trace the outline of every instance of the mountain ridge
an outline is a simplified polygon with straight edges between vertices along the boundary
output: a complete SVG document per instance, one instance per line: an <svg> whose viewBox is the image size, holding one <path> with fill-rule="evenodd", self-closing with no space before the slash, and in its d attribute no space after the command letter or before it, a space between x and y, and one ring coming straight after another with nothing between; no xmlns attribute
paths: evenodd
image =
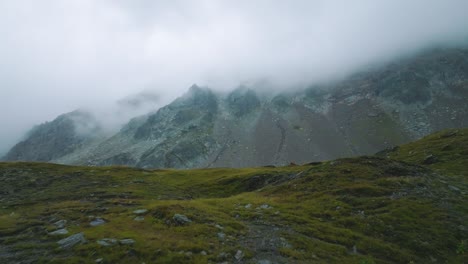
<svg viewBox="0 0 468 264"><path fill-rule="evenodd" d="M312 160L332 159L353 155L371 154L386 148L405 143L441 129L453 127L463 127L468 125L468 49L444 49L430 52L386 65L380 68L356 74L342 81L303 90L269 95L260 95L253 89L242 87L227 94L221 94L195 85L184 95L155 112L131 121L115 135L48 161L58 163L82 165L126 165L150 168L242 167L302 163ZM12 150L20 153L27 151L17 144Z"/></svg>

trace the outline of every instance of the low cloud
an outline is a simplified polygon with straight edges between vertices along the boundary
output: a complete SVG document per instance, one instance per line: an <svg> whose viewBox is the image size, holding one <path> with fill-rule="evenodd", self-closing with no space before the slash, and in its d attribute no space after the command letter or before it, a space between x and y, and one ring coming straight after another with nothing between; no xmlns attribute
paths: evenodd
<svg viewBox="0 0 468 264"><path fill-rule="evenodd" d="M375 0L341 1L337 0L255 1L192 0L141 1L106 0L100 1L18 0L0 2L0 117L2 125L0 132L0 153L9 148L34 124L53 119L57 115L79 108L102 108L130 95L145 90L157 95L161 104L166 103L183 93L193 83L221 90L228 90L242 83L267 82L274 89L291 89L318 82L337 79L360 69L414 53L433 46L454 46L467 44L468 30L468 0L397 0L391 1Z"/></svg>

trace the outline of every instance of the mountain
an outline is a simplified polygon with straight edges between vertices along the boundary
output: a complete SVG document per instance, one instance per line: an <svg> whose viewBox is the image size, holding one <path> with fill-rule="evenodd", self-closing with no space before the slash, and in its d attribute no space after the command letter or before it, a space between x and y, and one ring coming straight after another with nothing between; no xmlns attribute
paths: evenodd
<svg viewBox="0 0 468 264"><path fill-rule="evenodd" d="M61 115L51 122L47 122L35 127L27 134L25 139L13 147L6 155L3 159L8 160L50 161L73 152L84 146L92 143L101 138L101 128L98 121L88 112L78 110L65 114Z"/></svg>
<svg viewBox="0 0 468 264"><path fill-rule="evenodd" d="M31 137L15 146L6 156L6 160L40 160L58 163L81 165L126 165L148 168L246 167L284 164L333 159L342 157L369 154L420 138L434 131L442 129L468 126L468 49L437 49L356 74L341 81L314 86L303 90L270 94L261 93L250 87L241 87L227 94L193 85L186 94L157 111L132 120L117 133L95 144L65 152L46 154L50 146L55 146L60 139L51 132L41 139L44 149L39 150L28 143ZM35 152L45 153L38 156Z"/></svg>
<svg viewBox="0 0 468 264"><path fill-rule="evenodd" d="M289 263L466 263L468 248L468 196L468 129L452 129L433 134L420 140L382 152L375 156L366 156L311 163L300 166L177 170L150 170L117 166L111 167L67 166L45 163L0 162L0 263Z"/></svg>

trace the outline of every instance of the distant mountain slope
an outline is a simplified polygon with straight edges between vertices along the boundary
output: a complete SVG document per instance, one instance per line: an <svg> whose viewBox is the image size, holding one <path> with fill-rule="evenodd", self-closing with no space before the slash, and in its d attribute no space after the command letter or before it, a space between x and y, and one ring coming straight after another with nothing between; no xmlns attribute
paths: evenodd
<svg viewBox="0 0 468 264"><path fill-rule="evenodd" d="M54 121L44 123L33 128L28 134L26 139L17 144L8 152L4 158L6 160L50 161L76 151L85 145L99 138L101 128L92 115L86 112L77 110L57 117Z"/></svg>
<svg viewBox="0 0 468 264"><path fill-rule="evenodd" d="M367 156L312 163L300 166L245 168L241 169L228 168L185 170L151 170L123 167L79 167L40 163L0 162L0 263L217 263L413 263L465 263L468 256L468 165L468 129L444 131L375 156Z"/></svg>
<svg viewBox="0 0 468 264"><path fill-rule="evenodd" d="M129 165L147 168L242 167L285 164L337 158L353 155L371 154L386 148L414 140L439 129L468 126L468 49L447 49L428 52L415 57L402 60L383 67L354 75L340 82L310 88L305 90L266 96L244 86L226 95L193 85L188 93L156 112L132 121L118 133L97 145L53 157L48 161L68 164L105 165ZM8 160L21 160L21 155L8 155ZM55 140L51 136L50 145ZM21 147L15 151L21 153Z"/></svg>

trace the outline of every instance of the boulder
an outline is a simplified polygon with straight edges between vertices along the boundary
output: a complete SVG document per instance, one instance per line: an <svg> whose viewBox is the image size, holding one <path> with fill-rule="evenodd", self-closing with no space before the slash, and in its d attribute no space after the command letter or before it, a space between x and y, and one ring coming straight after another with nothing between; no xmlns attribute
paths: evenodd
<svg viewBox="0 0 468 264"><path fill-rule="evenodd" d="M57 243L61 246L59 247L65 249L71 248L78 244L86 243L87 242L85 238L83 233L78 233L73 235L58 241Z"/></svg>
<svg viewBox="0 0 468 264"><path fill-rule="evenodd" d="M188 224L192 222L187 216L180 214L174 214L173 218L172 218L175 224L178 225L184 225Z"/></svg>

